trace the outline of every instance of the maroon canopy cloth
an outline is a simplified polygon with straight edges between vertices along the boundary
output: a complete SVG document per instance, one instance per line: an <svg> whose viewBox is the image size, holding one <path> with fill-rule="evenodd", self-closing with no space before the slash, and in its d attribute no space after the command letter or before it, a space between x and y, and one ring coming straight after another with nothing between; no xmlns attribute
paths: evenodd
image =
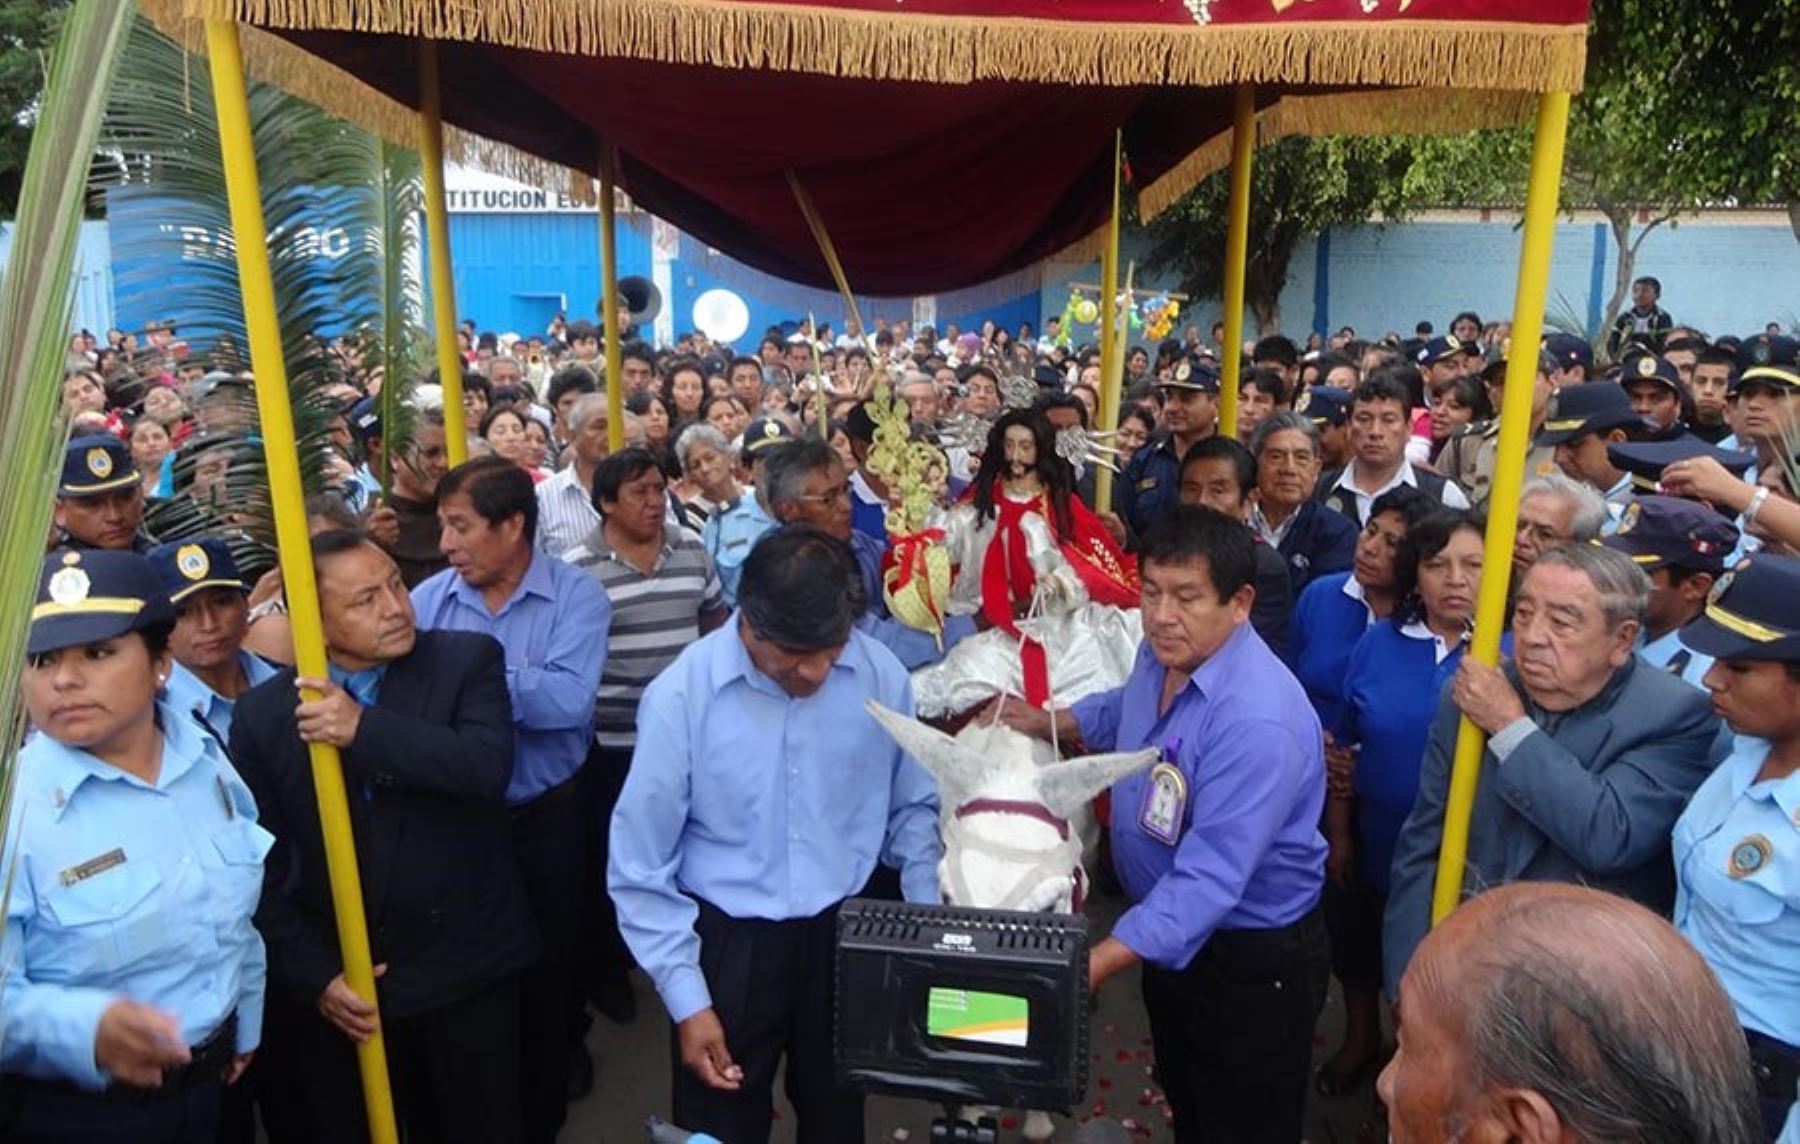
<svg viewBox="0 0 1800 1144"><path fill-rule="evenodd" d="M1233 83L1254 82L1259 110L1290 96L1457 87L1516 93L1575 86L1579 79L1586 0L788 0L747 4L744 0L396 0L344 17L345 5L318 0L318 14L304 15L309 0L187 0L189 7L255 22L412 107L418 104L418 34L440 41L445 122L577 170L595 171L602 139L619 151L619 186L643 207L735 258L793 282L832 284L786 178L791 170L813 199L855 290L872 294L920 294L980 283L1035 263L1096 232L1109 214L1114 131L1122 128L1130 171L1140 187L1177 171L1190 184L1209 169L1189 157L1231 129Z"/></svg>

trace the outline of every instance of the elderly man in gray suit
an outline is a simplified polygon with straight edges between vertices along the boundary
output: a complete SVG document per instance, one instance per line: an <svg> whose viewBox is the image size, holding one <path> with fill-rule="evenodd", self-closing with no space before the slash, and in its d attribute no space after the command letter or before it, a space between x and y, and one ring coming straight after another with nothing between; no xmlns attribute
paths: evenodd
<svg viewBox="0 0 1800 1144"><path fill-rule="evenodd" d="M1618 894L1666 914L1674 901L1671 829L1696 787L1725 756L1729 741L1705 694L1640 661L1634 654L1650 582L1627 556L1598 546L1580 545L1541 554L1521 584L1514 614L1514 659L1503 671L1465 659L1442 699L1422 764L1419 793L1396 846L1384 933L1385 978L1391 996L1430 923L1431 901L1459 714L1489 734L1474 802L1462 896L1519 880L1581 883Z"/></svg>

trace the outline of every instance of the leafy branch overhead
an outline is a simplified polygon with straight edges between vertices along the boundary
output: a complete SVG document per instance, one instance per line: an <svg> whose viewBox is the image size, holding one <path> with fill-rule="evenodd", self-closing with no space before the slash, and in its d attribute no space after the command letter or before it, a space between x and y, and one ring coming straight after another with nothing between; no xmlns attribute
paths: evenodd
<svg viewBox="0 0 1800 1144"><path fill-rule="evenodd" d="M1636 246L1653 227L1704 207L1784 203L1799 241L1800 237L1800 0L1593 0L1586 88L1572 103L1562 197L1565 208L1597 208L1609 218L1620 257L1607 323L1617 313L1632 275ZM1448 137L1287 139L1258 148L1254 166L1247 297L1260 330L1279 323L1279 297L1297 243L1328 227L1345 228L1398 219L1430 206L1513 206L1522 203L1530 148L1529 128ZM1227 175L1221 171L1150 225L1152 267L1180 272L1184 290L1200 298L1218 298L1221 279Z"/></svg>

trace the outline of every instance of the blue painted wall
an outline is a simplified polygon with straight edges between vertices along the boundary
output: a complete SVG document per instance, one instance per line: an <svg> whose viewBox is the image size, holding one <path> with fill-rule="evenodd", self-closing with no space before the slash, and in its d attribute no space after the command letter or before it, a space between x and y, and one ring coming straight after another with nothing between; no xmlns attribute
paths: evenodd
<svg viewBox="0 0 1800 1144"><path fill-rule="evenodd" d="M1517 268L1519 234L1508 218L1463 218L1336 231L1300 246L1282 300L1282 326L1291 336L1350 325L1365 335L1410 331L1420 318L1444 328L1457 310L1473 309L1490 319L1508 316ZM599 289L597 222L591 214L455 214L451 220L459 311L490 331L541 331L559 308L573 316L593 317ZM1800 247L1787 226L1735 224L1710 220L1660 228L1642 244L1637 271L1663 278L1666 307L1681 321L1715 333L1759 331L1768 320L1791 326L1800 320ZM155 211L115 206L110 243L107 222L83 225L76 324L100 333L111 324L135 329L151 318L180 317L183 248L178 238L169 240L167 266L147 284L112 264L118 251L141 250L135 240L158 223ZM716 286L735 290L750 307L750 324L739 348L750 350L766 328L812 312L841 330L842 308L835 293L782 282L711 252L685 236L670 272L674 329L689 329L695 297ZM1610 291L1617 253L1605 228L1586 218L1557 227L1549 306L1552 315L1595 323ZM1098 264L1047 263L1042 291L960 308L954 294L938 299L937 324L972 329L988 316L1010 327L1062 313L1071 281L1098 282ZM620 231L620 274L651 277L649 222L635 215ZM910 318L910 299L860 299L866 317ZM1181 317L1205 331L1220 313L1215 302L1201 304ZM1156 289L1173 284L1139 272L1138 285ZM0 224L0 257L10 244L11 224ZM1144 246L1132 241L1124 256L1141 261ZM1091 326L1076 337L1093 338Z"/></svg>
<svg viewBox="0 0 1800 1144"><path fill-rule="evenodd" d="M1509 319L1518 266L1519 233L1509 218L1496 215L1493 220L1416 221L1402 225L1341 230L1303 242L1293 257L1281 301L1282 330L1298 339L1314 329L1325 332L1349 325L1366 337L1397 331L1409 337L1416 322L1429 319L1441 332L1459 310L1474 310L1488 320ZM1738 225L1710 220L1657 228L1641 246L1635 272L1660 277L1664 287L1663 304L1677 320L1715 334L1760 332L1767 321L1800 324L1800 245L1787 225ZM1612 287L1618 254L1605 225L1585 220L1565 222L1557 227L1547 310L1554 319L1566 314L1579 324L1596 326ZM1047 267L1042 317L1062 313L1071 281L1096 282L1099 270L1097 262ZM1214 300L1181 319L1199 323L1203 335L1221 313ZM1169 288L1174 280L1139 273L1140 288ZM1145 247L1129 243L1123 257L1141 259ZM1079 335L1093 337L1091 326Z"/></svg>
<svg viewBox="0 0 1800 1144"><path fill-rule="evenodd" d="M87 329L103 342L107 330L113 323L114 295L108 225L102 221L82 222L79 232L75 264L76 287L73 308L73 329ZM10 222L0 222L0 267L9 263L15 226Z"/></svg>

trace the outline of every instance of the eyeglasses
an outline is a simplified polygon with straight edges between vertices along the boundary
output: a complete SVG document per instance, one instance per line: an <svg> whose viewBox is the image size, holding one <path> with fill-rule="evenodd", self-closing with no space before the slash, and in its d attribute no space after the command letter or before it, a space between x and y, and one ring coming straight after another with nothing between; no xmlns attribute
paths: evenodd
<svg viewBox="0 0 1800 1144"><path fill-rule="evenodd" d="M798 494L795 499L810 503L827 504L842 500L847 500L850 496L850 486L846 481L823 493L811 494Z"/></svg>

